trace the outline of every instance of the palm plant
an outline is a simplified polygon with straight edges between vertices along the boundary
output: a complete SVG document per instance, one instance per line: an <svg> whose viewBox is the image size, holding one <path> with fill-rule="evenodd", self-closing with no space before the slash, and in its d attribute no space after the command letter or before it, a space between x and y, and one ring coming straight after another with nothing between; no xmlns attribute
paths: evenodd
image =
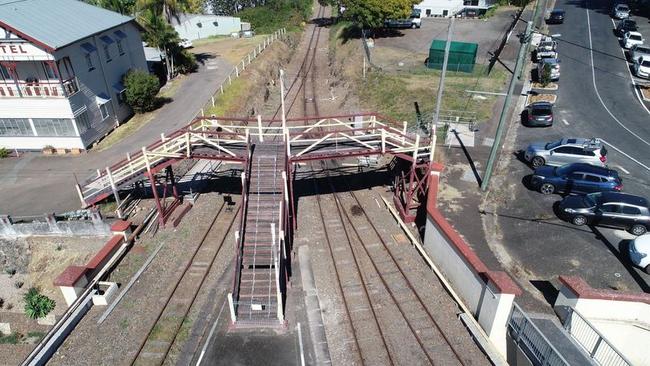
<svg viewBox="0 0 650 366"><path fill-rule="evenodd" d="M139 14L139 21L145 30L144 39L150 46L155 47L163 51L165 55L165 62L167 70L167 79L172 78L172 65L170 64L170 60L172 52L170 52L179 46L177 46L180 40L178 35L174 28L161 17L151 9L146 9Z"/></svg>

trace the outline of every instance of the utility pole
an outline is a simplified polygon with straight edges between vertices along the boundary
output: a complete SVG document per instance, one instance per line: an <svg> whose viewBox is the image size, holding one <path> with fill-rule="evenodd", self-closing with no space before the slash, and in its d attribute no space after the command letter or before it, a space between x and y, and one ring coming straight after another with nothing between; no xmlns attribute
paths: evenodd
<svg viewBox="0 0 650 366"><path fill-rule="evenodd" d="M430 138L433 138L434 131L439 121L439 116L440 110L443 94L444 88L444 84L447 68L451 42L454 21L454 17L451 17L449 23L448 27L447 38L445 46L445 50L441 75L437 96L436 106L433 121L434 126L430 126L429 130L430 132Z"/></svg>
<svg viewBox="0 0 650 366"><path fill-rule="evenodd" d="M528 23L524 34L521 40L521 44L513 73L508 90L500 116L493 145L492 146L486 167L485 174L482 180L481 188L484 192L488 189L489 183L492 173L495 159L499 149L502 134L506 123L505 123L516 83L523 67L525 55L531 36L535 20L542 2L537 0L536 6L531 19Z"/></svg>
<svg viewBox="0 0 650 366"><path fill-rule="evenodd" d="M281 68L280 71L280 80L281 98L281 102L282 124L282 133L284 134L286 126L286 120L285 103L285 99L284 78L284 72Z"/></svg>

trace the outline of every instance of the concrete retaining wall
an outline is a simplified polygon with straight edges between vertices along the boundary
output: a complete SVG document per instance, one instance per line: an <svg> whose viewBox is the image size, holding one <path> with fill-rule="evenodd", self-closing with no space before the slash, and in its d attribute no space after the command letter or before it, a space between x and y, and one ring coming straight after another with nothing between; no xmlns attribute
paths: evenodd
<svg viewBox="0 0 650 366"><path fill-rule="evenodd" d="M439 176L437 172L430 178L427 206L427 218L424 242L424 248L455 290L463 299L465 303L503 357L507 357L507 346L506 342L507 322L515 296L521 294L521 290L516 284L505 272L489 270L436 207L436 198Z"/></svg>
<svg viewBox="0 0 650 366"><path fill-rule="evenodd" d="M111 234L110 225L104 222L98 212L93 212L90 219L86 220L57 220L54 214L45 214L42 218L38 218L31 222L23 223L14 223L11 217L6 215L0 215L0 237L11 239L15 239L20 237L37 236L106 236Z"/></svg>

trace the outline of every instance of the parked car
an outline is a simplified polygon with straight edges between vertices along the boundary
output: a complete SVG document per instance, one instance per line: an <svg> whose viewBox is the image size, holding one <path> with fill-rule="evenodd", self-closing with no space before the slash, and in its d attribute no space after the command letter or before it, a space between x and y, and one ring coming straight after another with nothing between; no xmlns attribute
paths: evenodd
<svg viewBox="0 0 650 366"><path fill-rule="evenodd" d="M528 146L524 153L525 160L531 163L533 167L538 167L543 165L558 166L573 163L585 163L598 166L606 166L607 157L606 159L607 151L600 140L595 138L590 139L580 138L568 138L547 143L534 143Z"/></svg>
<svg viewBox="0 0 650 366"><path fill-rule="evenodd" d="M565 11L561 9L554 9L550 12L549 16L546 21L547 24L560 24L564 23Z"/></svg>
<svg viewBox="0 0 650 366"><path fill-rule="evenodd" d="M599 193L593 193L581 196L567 196L559 204L559 214L565 219L576 225L585 225L585 224L610 227L624 229L635 235L639 236L645 234L650 226L650 210L648 206L648 201L642 197L616 192L601 192Z"/></svg>
<svg viewBox="0 0 650 366"><path fill-rule="evenodd" d="M584 194L589 193L611 191L620 191L622 188L622 181L617 171L603 167L595 166L583 163L574 163L559 167L541 166L535 169L530 181L531 186L543 194L548 195L556 192L560 193L571 194L580 193Z"/></svg>
<svg viewBox="0 0 650 366"><path fill-rule="evenodd" d="M646 55L634 60L633 67L635 75L642 78L646 78L646 79L650 78L650 55Z"/></svg>
<svg viewBox="0 0 650 366"><path fill-rule="evenodd" d="M186 49L189 48L193 47L192 41L187 39L181 39L180 43L179 41L179 46Z"/></svg>
<svg viewBox="0 0 650 366"><path fill-rule="evenodd" d="M413 28L413 29L421 27L421 19L420 15L421 13L419 9L413 9L413 10L409 18L405 19L389 19L384 22L384 26L387 28Z"/></svg>
<svg viewBox="0 0 650 366"><path fill-rule="evenodd" d="M625 49L629 49L635 45L639 45L643 44L645 40L641 34L641 33L634 31L629 31L625 33L625 34L622 41L623 46Z"/></svg>
<svg viewBox="0 0 650 366"><path fill-rule="evenodd" d="M527 115L526 120L526 126L552 126L553 122L553 105L548 102L537 102L529 104L526 110Z"/></svg>
<svg viewBox="0 0 650 366"><path fill-rule="evenodd" d="M634 20L630 19L623 19L618 22L615 31L618 36L622 36L629 31L638 31L638 27L636 22Z"/></svg>
<svg viewBox="0 0 650 366"><path fill-rule="evenodd" d="M617 19L622 19L629 18L630 16L630 8L625 4L617 4L613 7L612 12L612 16Z"/></svg>
<svg viewBox="0 0 650 366"><path fill-rule="evenodd" d="M547 64L550 68L550 79L553 81L558 81L560 77L560 69L559 60L555 58L544 58L539 61L537 71L539 79L541 80L543 71Z"/></svg>
<svg viewBox="0 0 650 366"><path fill-rule="evenodd" d="M557 51L556 53L557 46L557 42L550 37L544 37L540 42L534 52L535 60L538 63L541 59L548 58L557 58Z"/></svg>
<svg viewBox="0 0 650 366"><path fill-rule="evenodd" d="M643 235L634 239L630 244L628 249L630 258L633 264L637 266L642 268L646 273L650 274L650 235Z"/></svg>
<svg viewBox="0 0 650 366"><path fill-rule="evenodd" d="M650 57L650 47L649 47L645 45L635 45L630 48L629 53L630 60L635 61L633 60L638 60L641 56Z"/></svg>

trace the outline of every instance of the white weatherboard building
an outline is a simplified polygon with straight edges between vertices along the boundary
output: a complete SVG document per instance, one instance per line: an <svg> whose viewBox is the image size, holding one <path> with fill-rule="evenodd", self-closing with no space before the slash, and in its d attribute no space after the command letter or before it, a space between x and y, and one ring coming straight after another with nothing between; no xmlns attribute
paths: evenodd
<svg viewBox="0 0 650 366"><path fill-rule="evenodd" d="M497 0L425 0L413 7L421 10L421 17L431 17L435 16L440 17L447 17L456 15L467 9L484 10L489 8L495 4Z"/></svg>
<svg viewBox="0 0 650 366"><path fill-rule="evenodd" d="M177 17L172 17L172 24L181 39L186 39L191 41L212 36L221 35L229 35L234 32L238 32L242 31L240 18L224 16L197 14L181 14Z"/></svg>
<svg viewBox="0 0 650 366"><path fill-rule="evenodd" d="M147 69L139 28L132 18L74 0L0 0L0 147L15 149L41 149L46 146L84 149L99 138L103 136L132 113L124 99L123 75L131 69Z"/></svg>

